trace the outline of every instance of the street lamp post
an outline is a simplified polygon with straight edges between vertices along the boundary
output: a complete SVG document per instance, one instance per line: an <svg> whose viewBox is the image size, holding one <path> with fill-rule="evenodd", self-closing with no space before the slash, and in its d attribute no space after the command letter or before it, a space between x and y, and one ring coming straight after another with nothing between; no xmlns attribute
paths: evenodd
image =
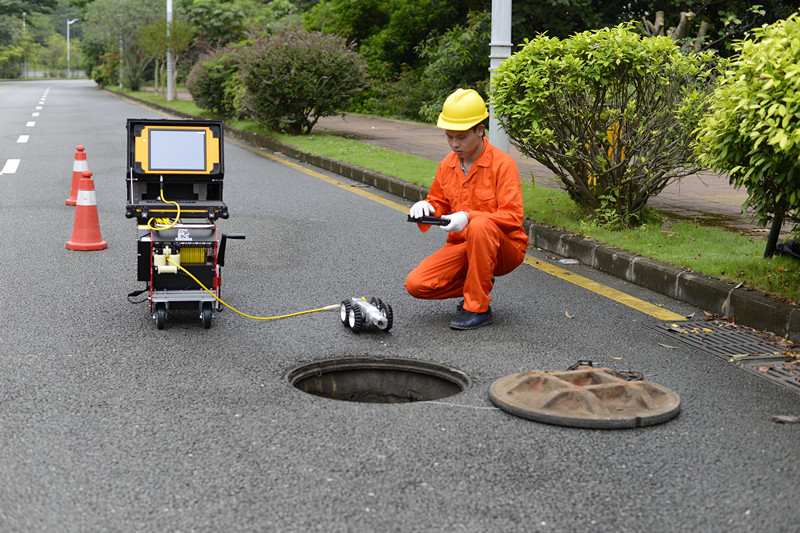
<svg viewBox="0 0 800 533"><path fill-rule="evenodd" d="M71 20L67 19L67 79L71 79L70 60L70 26L80 19L76 18Z"/></svg>
<svg viewBox="0 0 800 533"><path fill-rule="evenodd" d="M491 38L490 47L490 86L496 68L500 66L500 63L511 55L511 26L512 0L492 0ZM508 152L509 148L509 141L507 133L501 127L492 106L489 127L489 137L492 144L502 150Z"/></svg>
<svg viewBox="0 0 800 533"><path fill-rule="evenodd" d="M27 55L26 50L23 53L23 65L24 77L27 81L28 76L27 63ZM23 37L27 37L26 28L26 12L23 11L22 16L23 14ZM27 49L27 39L25 42L25 46Z"/></svg>
<svg viewBox="0 0 800 533"><path fill-rule="evenodd" d="M169 44L170 40L170 32L171 28L173 11L172 8L172 0L166 0L166 7L167 11L166 16L166 30L167 42L168 42L166 58L167 62L167 101L172 101L174 98L174 78L172 57L171 48Z"/></svg>

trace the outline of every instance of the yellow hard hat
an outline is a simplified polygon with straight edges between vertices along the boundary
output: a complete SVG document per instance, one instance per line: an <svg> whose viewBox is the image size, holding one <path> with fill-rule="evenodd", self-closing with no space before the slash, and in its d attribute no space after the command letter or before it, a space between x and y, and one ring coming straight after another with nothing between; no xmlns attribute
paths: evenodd
<svg viewBox="0 0 800 533"><path fill-rule="evenodd" d="M437 127L448 130L463 131L467 130L478 124L489 116L483 99L475 90L469 89L467 90L459 88L448 97L443 104L442 111L438 118Z"/></svg>

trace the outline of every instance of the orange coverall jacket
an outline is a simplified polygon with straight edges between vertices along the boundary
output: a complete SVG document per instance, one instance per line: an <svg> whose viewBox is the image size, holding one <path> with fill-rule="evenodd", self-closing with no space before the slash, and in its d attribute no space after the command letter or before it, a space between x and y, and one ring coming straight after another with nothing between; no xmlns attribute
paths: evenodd
<svg viewBox="0 0 800 533"><path fill-rule="evenodd" d="M524 214L520 179L516 163L508 154L493 147L485 137L483 151L464 176L459 157L451 152L440 164L426 200L435 208L435 217L466 210L471 220L463 232L449 232L444 247L424 260L407 276L406 287L411 295L419 298L436 299L464 296L464 309L474 312L485 312L489 305L492 277L507 274L522 263L529 239L522 227ZM431 225L418 224L422 232L429 230Z"/></svg>

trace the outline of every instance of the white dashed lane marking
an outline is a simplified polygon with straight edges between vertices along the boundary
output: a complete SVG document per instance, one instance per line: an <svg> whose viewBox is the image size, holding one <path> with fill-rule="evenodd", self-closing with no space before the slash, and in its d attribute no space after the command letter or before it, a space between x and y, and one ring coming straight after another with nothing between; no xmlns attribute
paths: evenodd
<svg viewBox="0 0 800 533"><path fill-rule="evenodd" d="M8 159L0 172L0 175L9 174L14 174L17 170L21 159Z"/></svg>

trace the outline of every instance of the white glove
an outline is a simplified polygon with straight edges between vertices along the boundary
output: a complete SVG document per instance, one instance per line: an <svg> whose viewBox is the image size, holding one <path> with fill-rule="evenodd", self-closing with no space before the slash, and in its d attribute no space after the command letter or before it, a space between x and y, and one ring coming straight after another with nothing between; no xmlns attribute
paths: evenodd
<svg viewBox="0 0 800 533"><path fill-rule="evenodd" d="M440 226L440 229L452 232L460 232L465 229L469 222L469 214L463 211L462 211L447 215L443 215L441 218L451 221L447 226Z"/></svg>
<svg viewBox="0 0 800 533"><path fill-rule="evenodd" d="M427 216L432 214L435 212L435 208L428 202L423 200L424 201L419 201L412 205L410 209L409 214L412 218L419 218L423 216Z"/></svg>

